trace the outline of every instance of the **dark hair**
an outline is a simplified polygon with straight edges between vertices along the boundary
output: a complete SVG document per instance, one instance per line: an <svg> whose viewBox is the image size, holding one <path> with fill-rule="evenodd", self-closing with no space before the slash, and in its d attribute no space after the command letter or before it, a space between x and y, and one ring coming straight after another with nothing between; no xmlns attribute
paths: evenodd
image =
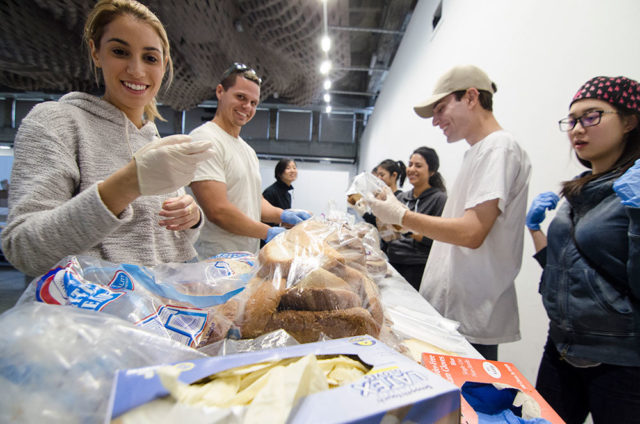
<svg viewBox="0 0 640 424"><path fill-rule="evenodd" d="M421 146L413 151L412 155L417 154L421 155L425 160L428 166L429 166L429 170L435 172L429 179L429 184L434 187L446 192L446 188L444 180L440 173L438 172L439 166L439 158L435 150L431 148L425 146Z"/></svg>
<svg viewBox="0 0 640 424"><path fill-rule="evenodd" d="M282 158L276 165L275 170L274 172L276 180L277 180L281 181L281 177L290 163L292 162L296 163L293 159L287 158Z"/></svg>
<svg viewBox="0 0 640 424"><path fill-rule="evenodd" d="M227 69L222 75L220 83L223 87L225 91L234 86L236 82L238 76L242 76L242 77L255 83L260 87L262 83L262 79L259 77L254 69L249 67L246 65L236 62Z"/></svg>
<svg viewBox="0 0 640 424"><path fill-rule="evenodd" d="M580 194L583 187L589 182L598 178L603 175L613 171L616 175L621 175L629 169L640 156L640 114L622 107L611 105L615 108L622 118L631 118L635 115L637 122L636 127L625 135L625 146L623 152L613 165L608 169L600 173L594 174L589 174L579 178L563 182L562 185L561 195L570 199ZM592 168L591 163L578 157L576 152L576 157L581 164L588 168Z"/></svg>
<svg viewBox="0 0 640 424"><path fill-rule="evenodd" d="M479 102L482 108L488 111L492 111L493 104L492 99L493 94L491 92L484 90L478 90L479 94ZM467 90L461 90L453 92L456 101L460 101L462 97L466 94Z"/></svg>
<svg viewBox="0 0 640 424"><path fill-rule="evenodd" d="M376 169L381 167L386 170L392 175L395 173L397 174L397 178L399 181L398 187L401 187L404 183L406 176L406 168L405 164L401 161L394 161L391 159L386 159L379 164Z"/></svg>

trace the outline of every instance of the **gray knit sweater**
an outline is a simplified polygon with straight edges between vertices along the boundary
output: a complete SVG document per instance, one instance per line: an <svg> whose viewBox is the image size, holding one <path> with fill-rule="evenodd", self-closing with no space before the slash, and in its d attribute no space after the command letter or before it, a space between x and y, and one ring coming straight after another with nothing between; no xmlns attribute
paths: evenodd
<svg viewBox="0 0 640 424"><path fill-rule="evenodd" d="M150 141L157 131L154 123L148 123L139 129L115 106L92 95L75 92L66 95L56 102L46 102L36 105L23 120L16 136L14 147L14 159L9 192L9 214L7 224L1 235L4 254L15 267L29 275L35 276L43 273L67 255L87 254L116 263L130 263L150 266L168 262L181 262L192 259L196 254L193 246L198 230L170 231L158 225L162 202L168 198L184 194L184 188L168 195L139 197L118 216L112 215L98 195L97 184L130 161L134 152Z"/></svg>

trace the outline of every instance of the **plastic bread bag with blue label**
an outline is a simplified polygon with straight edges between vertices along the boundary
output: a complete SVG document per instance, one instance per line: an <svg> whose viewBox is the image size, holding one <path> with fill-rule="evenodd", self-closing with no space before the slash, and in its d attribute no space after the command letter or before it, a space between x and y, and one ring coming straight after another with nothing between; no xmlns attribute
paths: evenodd
<svg viewBox="0 0 640 424"><path fill-rule="evenodd" d="M73 256L65 258L43 276L36 278L17 303L36 301L56 305L71 305L81 309L102 312L120 317L144 329L191 347L198 348L225 338L234 325L223 306L227 301L244 290L249 280L255 272L256 256L239 252L227 254L201 262L166 264L150 267L127 264L114 264L88 256Z"/></svg>

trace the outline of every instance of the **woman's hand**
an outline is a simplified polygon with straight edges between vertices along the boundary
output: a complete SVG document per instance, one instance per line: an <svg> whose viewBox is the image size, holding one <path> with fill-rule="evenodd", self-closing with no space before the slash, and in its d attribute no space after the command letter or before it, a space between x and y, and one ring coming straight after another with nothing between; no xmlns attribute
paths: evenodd
<svg viewBox="0 0 640 424"><path fill-rule="evenodd" d="M192 196L186 194L179 197L170 198L163 202L162 209L159 214L163 219L160 220L159 224L169 230L174 231L179 231L189 229L197 225L200 221L201 217L201 213L200 209L197 205Z"/></svg>
<svg viewBox="0 0 640 424"><path fill-rule="evenodd" d="M546 216L546 210L554 210L559 200L559 196L552 192L544 192L535 197L526 216L526 225L530 230L535 231L540 230L540 225L544 220Z"/></svg>
<svg viewBox="0 0 640 424"><path fill-rule="evenodd" d="M633 166L628 169L619 179L614 182L613 189L621 200L623 205L633 207L640 207L640 159L638 159Z"/></svg>

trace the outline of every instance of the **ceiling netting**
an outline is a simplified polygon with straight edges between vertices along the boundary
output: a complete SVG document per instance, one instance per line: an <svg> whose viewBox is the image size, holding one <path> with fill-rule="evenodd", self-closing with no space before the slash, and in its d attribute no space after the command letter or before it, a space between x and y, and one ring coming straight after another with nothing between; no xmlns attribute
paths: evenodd
<svg viewBox="0 0 640 424"><path fill-rule="evenodd" d="M282 102L298 105L311 104L320 93L323 78L318 69L323 58L319 40L323 30L323 3L318 0L150 0L144 2L162 21L169 35L175 75L171 86L159 92L159 101L178 110L190 109L205 100L215 98L215 88L222 73L234 62L244 63L254 68L263 80L261 95L264 99L275 93ZM86 50L82 45L82 31L85 19L94 3L88 0L1 0L0 10L0 84L18 90L54 92L65 92L74 90L97 91ZM350 67L350 49L348 33L332 34L331 58L334 68ZM328 25L348 26L348 0L330 0L328 4ZM332 71L331 76L334 81L344 76L344 71Z"/></svg>

